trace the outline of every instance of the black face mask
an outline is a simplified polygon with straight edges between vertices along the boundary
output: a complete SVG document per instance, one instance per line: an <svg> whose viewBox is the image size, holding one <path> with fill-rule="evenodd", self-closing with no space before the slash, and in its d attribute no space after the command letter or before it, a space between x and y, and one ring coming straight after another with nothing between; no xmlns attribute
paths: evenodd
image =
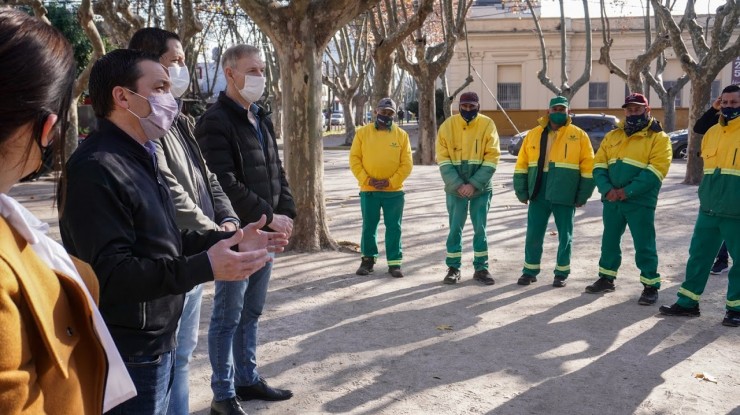
<svg viewBox="0 0 740 415"><path fill-rule="evenodd" d="M629 136L643 129L648 125L649 121L648 117L647 112L641 115L631 115L626 117L624 129L628 136Z"/></svg>
<svg viewBox="0 0 740 415"><path fill-rule="evenodd" d="M464 110L460 108L460 114L465 121L469 123L474 119L476 118L479 112L479 109L469 110Z"/></svg>
<svg viewBox="0 0 740 415"><path fill-rule="evenodd" d="M379 114L377 114L376 119L376 128L379 129L386 129L390 130L393 123L393 117L391 116L387 116Z"/></svg>

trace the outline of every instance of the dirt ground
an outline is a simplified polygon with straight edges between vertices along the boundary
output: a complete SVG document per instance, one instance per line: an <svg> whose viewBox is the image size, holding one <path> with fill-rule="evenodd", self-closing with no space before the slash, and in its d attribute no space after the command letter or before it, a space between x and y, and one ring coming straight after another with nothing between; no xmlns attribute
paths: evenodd
<svg viewBox="0 0 740 415"><path fill-rule="evenodd" d="M472 231L467 227L464 234L463 281L455 286L443 285L447 217L439 172L435 166L416 166L406 184L403 279L393 279L387 274L383 248L375 274L367 277L355 276L360 254L329 252L310 254L282 254L276 259L270 291L260 327L259 371L275 386L293 389L295 397L282 403L246 402L242 406L251 414L740 414L740 329L721 326L728 275L712 276L702 299L701 318L662 318L655 307L636 304L641 290L629 231L623 239L623 263L615 292L605 295L584 294L584 287L596 279L602 227L600 202L595 196L577 212L571 276L565 289L550 287L557 240L552 222L546 238L540 282L524 288L515 284L521 270L527 207L516 201L511 185L514 157L504 156L494 177L494 192L488 227L491 270L496 280L495 286L482 286L472 280ZM676 160L665 180L656 214L662 288L658 304L672 304L683 274L698 204L695 187L681 185L686 163ZM325 152L327 206L331 232L337 240L359 243L361 222L357 186L348 168L347 151L333 150ZM210 401L210 368L207 356L207 330L214 289L209 284L204 297L200 342L191 368L191 412L207 415ZM56 228L55 210L51 209L51 184L45 181L17 186L13 194ZM697 373L710 374L717 383L694 378Z"/></svg>

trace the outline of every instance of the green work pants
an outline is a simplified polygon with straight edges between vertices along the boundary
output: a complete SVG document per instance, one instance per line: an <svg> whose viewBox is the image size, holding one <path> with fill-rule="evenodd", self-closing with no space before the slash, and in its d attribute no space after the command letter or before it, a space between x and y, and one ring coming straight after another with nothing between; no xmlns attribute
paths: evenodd
<svg viewBox="0 0 740 415"><path fill-rule="evenodd" d="M493 191L490 190L470 199L446 193L446 202L449 218L449 232L446 244L446 266L457 268L461 268L462 246L462 232L469 212L474 232L473 243L474 259L473 263L475 271L488 269L488 247L486 231L487 216Z"/></svg>
<svg viewBox="0 0 740 415"><path fill-rule="evenodd" d="M544 238L551 213L554 218L558 234L559 241L556 266L554 272L555 276L566 278L570 272L570 263L575 207L558 204L554 204L544 199L545 192L546 172L542 180L542 186L536 197L529 201L525 247L525 261L522 273L531 276L537 276L540 271L540 263L542 255Z"/></svg>
<svg viewBox="0 0 740 415"><path fill-rule="evenodd" d="M740 258L740 219L724 218L710 215L700 212L697 218L689 250L689 257L686 268L686 278L678 292L678 305L689 308L697 305L706 285L716 254L724 239L729 253L732 258ZM740 311L740 268L735 268L734 263L728 274L728 289L726 297L726 309Z"/></svg>
<svg viewBox="0 0 740 415"><path fill-rule="evenodd" d="M385 247L388 266L400 266L402 262L402 217L405 200L403 191L388 192L364 191L360 193L360 202L363 221L362 226L361 251L363 256L376 258L378 254L377 239L377 231L382 209L384 224L386 229L385 236Z"/></svg>
<svg viewBox="0 0 740 415"><path fill-rule="evenodd" d="M599 276L614 280L621 264L622 257L620 244L627 225L628 225L634 242L636 267L641 271L640 280L644 285L653 287L660 288L660 276L657 271L658 261L656 246L656 237L654 223L655 209L630 203L603 201L603 219L604 231L602 237L601 257L599 263ZM718 245L715 250L715 254L719 247Z"/></svg>

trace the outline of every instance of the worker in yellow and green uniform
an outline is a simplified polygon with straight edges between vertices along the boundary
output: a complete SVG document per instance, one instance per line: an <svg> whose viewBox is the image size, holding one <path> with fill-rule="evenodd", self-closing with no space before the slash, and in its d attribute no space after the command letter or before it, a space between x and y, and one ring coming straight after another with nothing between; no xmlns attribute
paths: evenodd
<svg viewBox="0 0 740 415"><path fill-rule="evenodd" d="M543 249L543 241L550 215L554 217L559 240L553 287L564 287L570 271L570 261L575 208L584 205L594 190L593 170L594 152L588 136L583 130L571 123L568 113L569 104L567 98L558 96L549 101L548 116L540 118L536 127L530 130L524 139L516 163L513 180L516 196L523 203L529 205L528 210L524 265L521 276L516 283L520 285L528 285L537 281Z"/></svg>
<svg viewBox="0 0 740 415"><path fill-rule="evenodd" d="M700 203L700 207L689 249L689 257L686 269L686 278L679 289L677 302L670 306L660 306L660 312L665 315L674 316L700 316L699 301L705 288L715 254L724 240L730 255L734 259L740 258L740 85L730 85L723 90L721 97L721 112L719 123L710 128L704 136L701 145L701 156L704 161L704 175L698 191ZM722 325L736 327L740 326L740 268L733 265L728 274L728 288L726 298L726 313Z"/></svg>
<svg viewBox="0 0 740 415"><path fill-rule="evenodd" d="M642 305L651 305L657 301L661 279L657 271L658 261L654 220L659 190L668 171L672 158L671 141L656 119L651 116L648 101L642 94L634 93L625 98L624 109L626 118L616 129L606 134L595 156L593 175L597 187L602 196L604 227L599 265L599 280L585 288L587 293L604 293L616 290L614 283L622 259L620 243L625 230L629 226L635 248L635 260L644 289L638 301Z"/></svg>
<svg viewBox="0 0 740 415"><path fill-rule="evenodd" d="M439 128L436 146L436 157L444 183L444 189L446 193L446 204L449 217L449 232L446 245L446 263L448 270L443 282L447 284L454 284L459 281L462 256L462 233L469 211L474 233L473 242L474 270L473 279L485 285L493 285L495 282L488 269L488 247L486 231L487 217L492 195L492 180L500 155L499 139L495 123L488 117L479 113L479 98L475 92L465 92L460 96L459 113L448 118Z"/></svg>
<svg viewBox="0 0 740 415"><path fill-rule="evenodd" d="M373 272L378 253L377 240L377 230L382 210L386 230L385 237L385 244L388 272L393 277L402 279L402 217L404 205L403 181L410 175L413 163L408 134L392 122L396 111L396 105L391 98L382 98L375 109L376 121L357 129L350 151L350 167L360 186L360 203L363 221L362 227L361 248L362 255L360 267L356 271L356 275L367 275Z"/></svg>

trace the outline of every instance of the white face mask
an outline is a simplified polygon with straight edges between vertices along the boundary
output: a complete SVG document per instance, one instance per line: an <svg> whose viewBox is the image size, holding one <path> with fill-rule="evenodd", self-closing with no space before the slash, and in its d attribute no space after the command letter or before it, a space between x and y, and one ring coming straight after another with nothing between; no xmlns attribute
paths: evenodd
<svg viewBox="0 0 740 415"><path fill-rule="evenodd" d="M190 80L190 75L187 66L170 66L168 69L171 84L170 89L171 92L175 98L178 98L184 94L187 90L189 86Z"/></svg>
<svg viewBox="0 0 740 415"><path fill-rule="evenodd" d="M264 91L266 82L266 78L262 76L245 75L245 80L244 87L239 90L240 95L249 103L253 103L259 100L262 95Z"/></svg>

